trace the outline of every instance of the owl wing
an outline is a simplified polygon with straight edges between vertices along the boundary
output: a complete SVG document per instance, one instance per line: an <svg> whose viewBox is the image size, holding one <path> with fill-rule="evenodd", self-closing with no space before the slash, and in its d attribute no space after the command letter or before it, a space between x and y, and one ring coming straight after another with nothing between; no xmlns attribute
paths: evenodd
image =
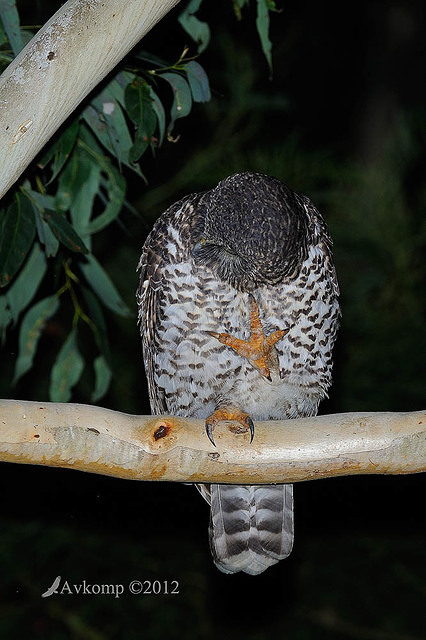
<svg viewBox="0 0 426 640"><path fill-rule="evenodd" d="M155 364L158 353L157 332L157 326L160 321L161 312L165 303L163 289L164 268L172 260L176 261L176 253L171 258L168 248L175 240L172 228L176 231L176 227L181 228L181 234L185 237L189 236L187 217L192 211L201 194L193 194L186 197L169 207L159 218L145 241L141 257L137 268L140 272L140 281L137 293L138 318L142 340L144 360L151 410L153 414L158 415L164 414L169 411L163 391L156 384L154 378Z"/></svg>
<svg viewBox="0 0 426 640"><path fill-rule="evenodd" d="M326 394L331 382L331 370L332 366L331 353L340 320L339 289L332 251L332 240L322 216L307 196L297 194L297 198L308 219L307 236L300 242L307 247L307 253L300 267L299 282L293 293L294 304L286 320L290 327L289 335L276 345L279 362L280 378L285 379L291 376L291 383L301 385L310 384L313 377L320 390L317 399L317 404ZM277 309L277 314L270 314L268 318L272 328L282 327L283 321L280 313ZM315 415L317 406L302 411L302 415ZM276 299L281 300L286 299L289 294L288 290L281 295L277 293ZM296 368L294 364L294 357L298 358ZM296 414L290 417L299 417Z"/></svg>
<svg viewBox="0 0 426 640"><path fill-rule="evenodd" d="M143 353L151 410L155 414L162 414L167 413L164 397L159 391L154 382L155 342L155 328L161 296L161 271L162 257L155 240L150 234L145 245L138 268L141 268L141 277L137 295L138 315L143 348Z"/></svg>
<svg viewBox="0 0 426 640"><path fill-rule="evenodd" d="M152 413L157 415L167 413L167 409L164 394L155 383L154 376L156 355L158 348L156 337L156 329L163 300L163 270L167 260L166 248L169 223L179 203L171 207L159 218L145 241L138 267L140 271L140 281L137 293L138 318L142 340L144 363L147 380L150 403Z"/></svg>

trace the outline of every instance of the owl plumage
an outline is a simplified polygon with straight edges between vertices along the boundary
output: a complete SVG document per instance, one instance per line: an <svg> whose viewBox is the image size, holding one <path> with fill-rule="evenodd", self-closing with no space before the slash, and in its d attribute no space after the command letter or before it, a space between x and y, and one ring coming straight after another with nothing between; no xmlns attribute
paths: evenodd
<svg viewBox="0 0 426 640"><path fill-rule="evenodd" d="M245 172L228 177L210 191L187 196L172 206L159 218L145 243L139 265L141 276L137 297L144 356L152 413L210 419L230 415L248 416L249 420L280 420L315 415L331 383L332 352L339 321L338 287L331 251L331 241L322 217L308 198L292 191L277 179L257 173ZM198 485L199 491L211 506L210 545L215 563L222 572L257 574L289 555L293 542L293 494L291 484L250 486L230 485ZM256 314L264 344L269 343L265 368L237 345L250 343ZM213 441L211 423L207 432Z"/></svg>

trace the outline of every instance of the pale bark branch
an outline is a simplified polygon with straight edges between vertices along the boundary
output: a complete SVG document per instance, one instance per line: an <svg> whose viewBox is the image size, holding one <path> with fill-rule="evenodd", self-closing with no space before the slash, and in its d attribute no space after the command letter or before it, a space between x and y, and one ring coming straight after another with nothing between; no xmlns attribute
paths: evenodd
<svg viewBox="0 0 426 640"><path fill-rule="evenodd" d="M0 400L0 461L62 467L135 480L158 480L182 482L208 482L261 484L295 482L311 479L360 474L405 474L426 471L426 412L386 413L354 413L327 415L313 418L256 423L254 440L250 445L248 433L242 432L241 425L229 422L220 423L214 433L216 448L206 437L203 420L179 418L167 416L135 416L90 405L29 402L13 400Z"/></svg>
<svg viewBox="0 0 426 640"><path fill-rule="evenodd" d="M6 192L63 122L84 98L129 51L179 0L68 0L40 30L0 77L0 197Z"/></svg>

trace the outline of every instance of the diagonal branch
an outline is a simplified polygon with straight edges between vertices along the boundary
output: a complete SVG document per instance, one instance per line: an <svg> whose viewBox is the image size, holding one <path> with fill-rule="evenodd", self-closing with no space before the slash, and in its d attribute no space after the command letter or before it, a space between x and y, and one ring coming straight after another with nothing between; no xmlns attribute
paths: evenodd
<svg viewBox="0 0 426 640"><path fill-rule="evenodd" d="M165 416L136 416L89 405L0 400L0 461L63 467L117 477L139 480L163 480L181 482L208 482L261 484L293 482L321 478L360 474L405 474L426 471L426 412L386 413L347 413L284 421L257 422L253 444L248 433L242 433L240 424L223 422L215 430L216 448L212 445L205 434L203 421Z"/></svg>
<svg viewBox="0 0 426 640"><path fill-rule="evenodd" d="M0 77L0 197L6 192L59 127L83 99L152 27L180 1L177 0L68 0L40 30Z"/></svg>

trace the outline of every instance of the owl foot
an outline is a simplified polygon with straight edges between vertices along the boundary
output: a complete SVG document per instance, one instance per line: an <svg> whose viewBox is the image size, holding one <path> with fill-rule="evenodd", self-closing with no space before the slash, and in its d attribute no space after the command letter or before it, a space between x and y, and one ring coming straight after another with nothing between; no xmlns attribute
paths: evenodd
<svg viewBox="0 0 426 640"><path fill-rule="evenodd" d="M260 319L259 308L253 296L250 294L250 312L251 336L249 341L239 339L226 333L218 333L209 331L208 333L214 337L220 342L232 348L240 355L247 358L259 371L264 377L271 381L271 377L270 368L273 363L273 358L276 353L273 349L275 343L281 339L288 331L288 329L275 331L268 336L265 335L263 329Z"/></svg>
<svg viewBox="0 0 426 640"><path fill-rule="evenodd" d="M216 446L213 437L213 430L218 422L225 420L238 422L244 426L244 431L249 429L251 434L250 443L253 441L254 433L254 423L250 416L238 409L230 408L216 409L206 420L205 427L207 436L213 445Z"/></svg>

